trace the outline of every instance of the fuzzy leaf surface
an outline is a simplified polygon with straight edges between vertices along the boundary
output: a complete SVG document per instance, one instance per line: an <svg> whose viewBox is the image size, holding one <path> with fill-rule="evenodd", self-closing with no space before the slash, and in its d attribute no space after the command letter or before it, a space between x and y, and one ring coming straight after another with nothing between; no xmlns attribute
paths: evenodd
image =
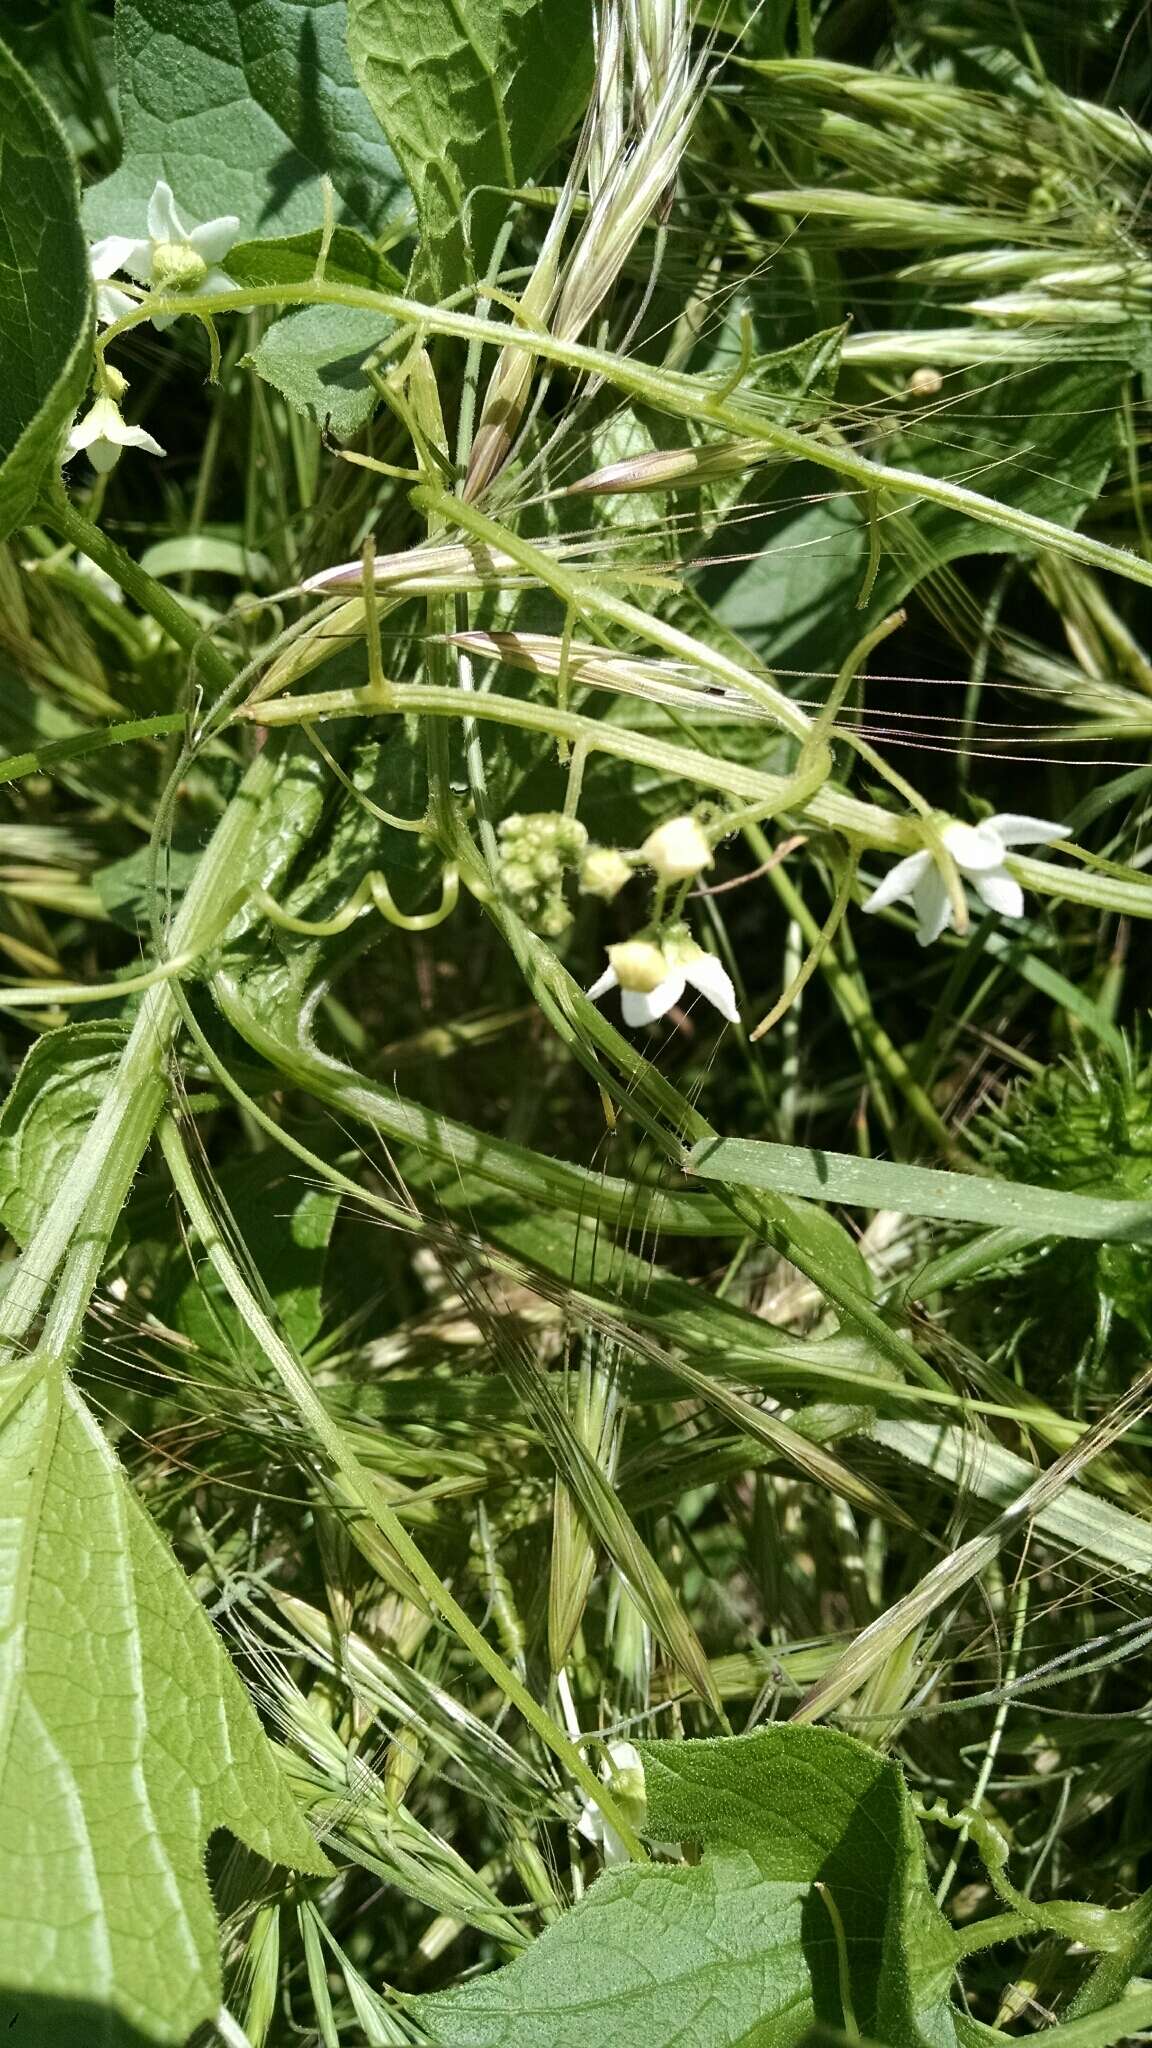
<svg viewBox="0 0 1152 2048"><path fill-rule="evenodd" d="M367 423L377 403L376 393L365 372L364 363L387 334L389 322L371 311L321 305L288 314L271 326L245 361L278 390L291 406L340 440L349 441Z"/></svg>
<svg viewBox="0 0 1152 2048"><path fill-rule="evenodd" d="M703 1852L697 1865L647 1864L611 1870L516 1963L458 1990L414 2001L419 2018L442 2048L581 2048L590 2040L612 2041L614 2048L668 2048L688 2040L703 2048L792 2048L815 2023L843 2026L832 1921L815 1883L825 1884L844 1923L853 2000L861 2032L895 2048L951 2047L956 2038L946 1994L955 1946L928 1888L919 1831L898 1766L832 1729L779 1726L732 1740L644 1744L650 1836L696 1842Z"/></svg>
<svg viewBox="0 0 1152 2048"><path fill-rule="evenodd" d="M326 1865L280 1778L270 1745L217 1635L169 1549L132 1493L104 1436L62 1371L25 1374L0 1411L0 1952L4 1995L18 2013L21 1991L52 1994L36 2048L121 2048L126 2041L177 2045L218 2009L220 1996L216 1922L204 1868L204 1846L214 1829L226 1826L260 1854L318 1874Z"/></svg>
<svg viewBox="0 0 1152 2048"><path fill-rule="evenodd" d="M126 146L121 166L86 197L86 223L93 234L143 235L147 202L158 179L168 181L187 222L237 214L244 235L294 235L320 226L323 215L321 177L332 179L339 221L373 234L406 200L401 174L352 73L346 48L344 0L313 0L302 6L280 0L118 0L116 15L117 75Z"/></svg>
<svg viewBox="0 0 1152 2048"><path fill-rule="evenodd" d="M0 42L0 356L5 366L0 385L0 540L13 531L29 513L43 477L57 453L66 426L84 391L92 321L92 293L85 242L80 226L78 178L59 124L27 75Z"/></svg>
<svg viewBox="0 0 1152 2048"><path fill-rule="evenodd" d="M252 240L234 245L227 260L228 273L237 284L257 286L268 284L308 282L315 277L323 244L320 229L301 234ZM328 283L343 283L384 292L403 290L404 278L365 235L350 227L336 227L324 257L323 276Z"/></svg>
<svg viewBox="0 0 1152 2048"><path fill-rule="evenodd" d="M587 0L470 0L466 8L447 0L349 0L349 47L356 72L402 167L414 197L422 237L416 272L420 289L440 297L483 270L508 203L502 193L530 180L544 167L580 111L591 75L591 10Z"/></svg>

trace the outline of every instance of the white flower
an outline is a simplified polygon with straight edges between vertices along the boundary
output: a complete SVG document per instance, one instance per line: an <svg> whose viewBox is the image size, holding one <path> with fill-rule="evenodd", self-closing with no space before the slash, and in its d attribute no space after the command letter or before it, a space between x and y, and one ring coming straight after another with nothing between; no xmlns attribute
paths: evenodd
<svg viewBox="0 0 1152 2048"><path fill-rule="evenodd" d="M608 948L609 967L587 992L594 1001L616 986L621 990L623 1019L632 1028L658 1020L680 1000L688 983L706 997L728 1022L740 1022L733 983L719 960L698 947L685 932L666 935L660 947L645 941L632 941Z"/></svg>
<svg viewBox="0 0 1152 2048"><path fill-rule="evenodd" d="M89 253L94 277L97 281L98 318L106 325L138 302L105 281L121 270L157 292L193 298L232 288L233 280L219 267L238 238L240 223L237 216L223 216L186 229L176 209L172 189L161 179L156 185L147 210L147 239L112 236L94 244ZM161 331L171 325L178 314L154 316L152 325ZM108 319L101 310L102 303L108 308Z"/></svg>
<svg viewBox="0 0 1152 2048"><path fill-rule="evenodd" d="M638 1752L632 1743L619 1740L607 1743L607 1759L601 1766L600 1775L629 1820L643 1821L646 1804L644 1768ZM583 1838L600 1846L606 1863L628 1861L628 1851L617 1832L590 1798L584 1797L576 1830Z"/></svg>
<svg viewBox="0 0 1152 2048"><path fill-rule="evenodd" d="M1007 918L1020 918L1025 905L1020 884L1008 873L1005 863L1007 849L1015 845L1051 843L1067 837L1067 826L1022 814L996 814L974 827L953 819L944 825L940 837L963 877L971 882L978 896L992 910ZM916 911L918 943L926 947L954 922L954 909L943 874L927 848L897 862L863 904L864 911L875 912L905 899Z"/></svg>
<svg viewBox="0 0 1152 2048"><path fill-rule="evenodd" d="M88 412L74 424L68 438L64 460L85 449L97 473L107 473L114 467L124 447L137 448L162 457L166 451L142 427L126 424L116 399L107 394L97 397Z"/></svg>
<svg viewBox="0 0 1152 2048"><path fill-rule="evenodd" d="M690 815L682 815L655 829L644 841L640 850L645 860L655 871L660 882L667 884L686 880L697 875L712 864L713 854L710 844L696 819Z"/></svg>

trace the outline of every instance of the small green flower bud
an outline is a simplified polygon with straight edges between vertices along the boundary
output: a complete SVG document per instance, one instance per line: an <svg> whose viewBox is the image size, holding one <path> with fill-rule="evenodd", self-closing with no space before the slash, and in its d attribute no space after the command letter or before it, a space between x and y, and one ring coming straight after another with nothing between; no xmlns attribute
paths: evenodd
<svg viewBox="0 0 1152 2048"><path fill-rule="evenodd" d="M153 287L160 292L194 292L204 283L209 267L195 249L186 242L166 242L155 245L152 257L151 280Z"/></svg>
<svg viewBox="0 0 1152 2048"><path fill-rule="evenodd" d="M655 871L660 881L665 884L678 882L694 877L712 864L713 856L711 846L696 820L690 815L683 815L654 830L643 843L641 852L645 860Z"/></svg>
<svg viewBox="0 0 1152 2048"><path fill-rule="evenodd" d="M593 846L585 855L579 871L579 885L581 892L598 897L607 902L613 900L631 878L632 870L627 860L614 848Z"/></svg>
<svg viewBox="0 0 1152 2048"><path fill-rule="evenodd" d="M659 946L649 941L635 939L607 947L607 954L610 966L621 989L641 994L652 993L667 977L669 969L664 953Z"/></svg>
<svg viewBox="0 0 1152 2048"><path fill-rule="evenodd" d="M537 887L537 878L532 868L522 861L504 861L501 866L501 879L506 889L513 895L520 896L530 894Z"/></svg>
<svg viewBox="0 0 1152 2048"><path fill-rule="evenodd" d="M572 914L562 897L558 892L555 897L549 899L535 919L535 928L544 936L552 938L559 937L572 924Z"/></svg>

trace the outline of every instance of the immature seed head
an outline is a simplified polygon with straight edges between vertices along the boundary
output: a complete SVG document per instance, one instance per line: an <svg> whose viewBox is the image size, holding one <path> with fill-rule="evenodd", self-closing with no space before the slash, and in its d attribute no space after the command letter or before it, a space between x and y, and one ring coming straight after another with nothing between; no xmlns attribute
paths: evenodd
<svg viewBox="0 0 1152 2048"><path fill-rule="evenodd" d="M607 952L610 967L620 988L636 994L650 994L666 979L669 971L665 956L660 947L649 941L634 939L608 947Z"/></svg>
<svg viewBox="0 0 1152 2048"><path fill-rule="evenodd" d="M655 829L643 842L641 852L645 860L654 870L662 883L668 884L690 879L712 865L713 853L707 838L695 818L687 814L676 818Z"/></svg>

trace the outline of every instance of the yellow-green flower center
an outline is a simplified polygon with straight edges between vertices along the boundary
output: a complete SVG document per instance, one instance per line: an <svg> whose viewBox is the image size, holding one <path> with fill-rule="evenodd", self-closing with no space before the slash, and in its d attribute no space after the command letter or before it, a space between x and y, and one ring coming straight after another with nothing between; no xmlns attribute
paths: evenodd
<svg viewBox="0 0 1152 2048"><path fill-rule="evenodd" d="M155 289L164 292L192 292L199 288L207 275L208 266L195 249L185 242L169 242L159 244L154 248L152 260L152 282Z"/></svg>

